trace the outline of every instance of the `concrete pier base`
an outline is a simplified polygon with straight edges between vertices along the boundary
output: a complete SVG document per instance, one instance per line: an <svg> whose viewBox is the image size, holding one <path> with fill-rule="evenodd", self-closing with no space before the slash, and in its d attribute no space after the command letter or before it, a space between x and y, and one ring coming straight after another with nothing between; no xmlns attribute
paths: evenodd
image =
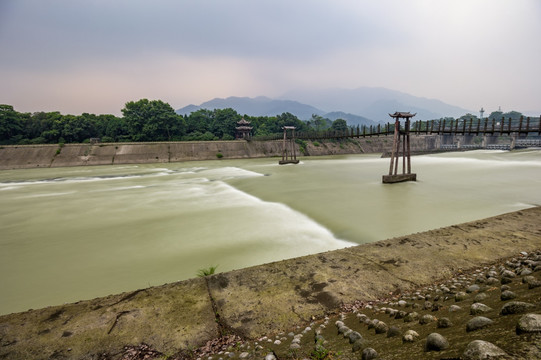
<svg viewBox="0 0 541 360"><path fill-rule="evenodd" d="M298 164L300 160L280 160L279 163L279 165L290 164Z"/></svg>
<svg viewBox="0 0 541 360"><path fill-rule="evenodd" d="M408 174L388 175L383 175L382 178L382 182L385 183L395 183L409 181L416 181L416 174L414 173L412 174Z"/></svg>

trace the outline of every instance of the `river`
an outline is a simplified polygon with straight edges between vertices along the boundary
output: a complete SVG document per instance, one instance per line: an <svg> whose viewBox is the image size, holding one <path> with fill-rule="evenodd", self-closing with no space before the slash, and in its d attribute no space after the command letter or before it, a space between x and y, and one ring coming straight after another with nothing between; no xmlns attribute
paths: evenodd
<svg viewBox="0 0 541 360"><path fill-rule="evenodd" d="M198 270L218 265L217 272L221 272L380 240L492 216L541 204L541 150L511 151L477 151L418 156L412 158L412 169L419 181L391 185L381 183L381 176L388 171L389 159L382 159L378 154L303 158L299 165L278 165L276 158L133 165L11 170L0 171L0 314L20 311L143 288L195 277Z"/></svg>

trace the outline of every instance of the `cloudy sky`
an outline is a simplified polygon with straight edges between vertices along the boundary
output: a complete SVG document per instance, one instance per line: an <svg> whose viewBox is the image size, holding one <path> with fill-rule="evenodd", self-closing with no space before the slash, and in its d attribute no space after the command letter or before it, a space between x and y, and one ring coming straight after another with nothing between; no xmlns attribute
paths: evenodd
<svg viewBox="0 0 541 360"><path fill-rule="evenodd" d="M18 112L57 111L72 114L85 112L118 114L126 102L143 98L164 100L176 109L192 103L198 104L216 97L265 95L273 98L293 89L355 88L365 86L389 88L475 110L482 106L489 112L501 106L502 110L541 111L541 1L533 0L202 0L0 0L0 103L13 105Z"/></svg>

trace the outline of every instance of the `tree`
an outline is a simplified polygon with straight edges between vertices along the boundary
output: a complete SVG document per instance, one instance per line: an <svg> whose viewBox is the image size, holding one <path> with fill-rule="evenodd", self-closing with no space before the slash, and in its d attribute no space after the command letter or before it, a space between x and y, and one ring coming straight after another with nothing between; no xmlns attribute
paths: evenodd
<svg viewBox="0 0 541 360"><path fill-rule="evenodd" d="M488 118L491 120L497 120L497 121L501 120L503 116L503 112L501 111L493 111L489 116Z"/></svg>
<svg viewBox="0 0 541 360"><path fill-rule="evenodd" d="M503 116L506 119L519 120L522 116L523 118L523 114L519 112L515 111L509 111L511 112L504 113Z"/></svg>
<svg viewBox="0 0 541 360"><path fill-rule="evenodd" d="M323 118L323 117L319 115L313 114L311 118L308 122L308 125L317 131L322 131L326 130L330 127L331 127L332 123L329 119Z"/></svg>
<svg viewBox="0 0 541 360"><path fill-rule="evenodd" d="M268 126L271 133L280 133L283 131L282 128L284 126L295 126L297 131L306 131L306 123L300 120L294 115L288 112L280 114L275 118L271 117L268 122Z"/></svg>
<svg viewBox="0 0 541 360"><path fill-rule="evenodd" d="M470 119L477 120L478 118L477 116L470 113L468 113L458 118L458 120L463 121L469 121Z"/></svg>
<svg viewBox="0 0 541 360"><path fill-rule="evenodd" d="M331 128L331 129L337 131L341 131L343 132L348 130L347 122L345 120L341 119L337 119L332 123Z"/></svg>
<svg viewBox="0 0 541 360"><path fill-rule="evenodd" d="M176 114L173 108L168 104L160 100L154 100L142 99L136 102L131 101L125 104L125 107L121 110L125 119L129 134L134 141L170 141L174 137L180 138L185 132L185 125L184 118Z"/></svg>
<svg viewBox="0 0 541 360"><path fill-rule="evenodd" d="M95 132L93 128L93 122L86 116L65 115L61 117L59 127L60 136L64 139L65 142L72 143L77 142L81 143L90 138L94 136Z"/></svg>
<svg viewBox="0 0 541 360"><path fill-rule="evenodd" d="M99 118L100 127L104 129L100 132L98 137L102 138L102 141L118 142L125 141L129 139L129 135L126 123L124 118L120 118L113 115L100 115Z"/></svg>
<svg viewBox="0 0 541 360"><path fill-rule="evenodd" d="M234 138L236 131L237 122L241 120L241 116L232 108L228 108L226 109L215 109L214 112L213 122L211 128L212 133L219 138L223 138L225 134Z"/></svg>
<svg viewBox="0 0 541 360"><path fill-rule="evenodd" d="M201 109L191 113L186 119L186 132L189 134L193 132L198 132L203 133L209 130L213 122L214 116L215 115L213 111L206 109Z"/></svg>
<svg viewBox="0 0 541 360"><path fill-rule="evenodd" d="M0 105L0 143L7 144L13 142L13 138L21 134L22 129L21 124L19 120L18 112L15 111L12 106L8 105Z"/></svg>

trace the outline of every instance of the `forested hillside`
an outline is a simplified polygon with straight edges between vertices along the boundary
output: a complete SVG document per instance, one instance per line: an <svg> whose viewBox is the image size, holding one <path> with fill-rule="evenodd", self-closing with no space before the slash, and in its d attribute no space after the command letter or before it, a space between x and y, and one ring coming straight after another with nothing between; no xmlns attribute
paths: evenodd
<svg viewBox="0 0 541 360"><path fill-rule="evenodd" d="M235 136L235 129L242 116L232 109L199 110L187 115L178 115L170 105L159 100L143 99L135 102L128 102L122 110L123 117L111 115L98 115L86 113L79 115L64 115L58 112L46 112L24 113L16 111L11 105L0 105L0 144L36 144L59 143L79 143L88 142L93 138L99 138L101 142L178 141L211 140L232 140ZM251 122L254 136L262 136L282 132L281 127L285 125L295 126L301 130L307 130L310 126L309 122L304 122L288 112L272 117L262 117L243 116L246 120Z"/></svg>
<svg viewBox="0 0 541 360"><path fill-rule="evenodd" d="M342 118L330 119L315 114L307 121L300 120L294 115L288 112L273 116L258 116L242 115L230 108L209 110L201 109L186 115L179 115L169 104L159 100L142 99L128 102L122 110L122 117L111 115L98 115L86 113L79 115L65 115L58 112L46 112L24 113L16 111L11 105L0 105L0 145L9 145L71 143L84 143L96 138L103 142L185 141L234 140L237 124L243 117L253 126L252 136L257 137L282 133L282 126L295 126L300 132L311 130L321 131L331 129L341 131L346 130L350 124ZM513 111L509 113L494 112L489 117L499 118L503 117L520 118L521 113ZM471 114L466 114L467 119L476 117Z"/></svg>

